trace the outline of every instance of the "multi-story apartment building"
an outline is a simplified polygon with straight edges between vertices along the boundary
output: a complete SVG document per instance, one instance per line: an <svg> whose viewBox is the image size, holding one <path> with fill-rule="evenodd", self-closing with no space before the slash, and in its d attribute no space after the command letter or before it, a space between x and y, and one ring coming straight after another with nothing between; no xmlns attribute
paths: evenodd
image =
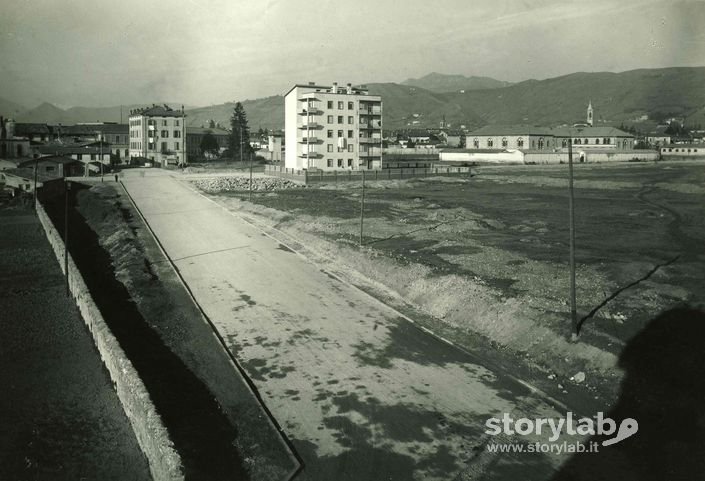
<svg viewBox="0 0 705 481"><path fill-rule="evenodd" d="M355 170L382 168L382 100L380 96L370 95L365 87L352 87L351 83L339 88L336 82L331 86L321 86L314 83L294 85L285 96L285 167L297 169L311 169L316 168L324 170L349 169Z"/></svg>
<svg viewBox="0 0 705 481"><path fill-rule="evenodd" d="M174 110L167 106L154 106L150 107L132 110L129 117L129 158L146 158L164 167L172 165L183 165L187 163L185 125L185 115L184 110Z"/></svg>

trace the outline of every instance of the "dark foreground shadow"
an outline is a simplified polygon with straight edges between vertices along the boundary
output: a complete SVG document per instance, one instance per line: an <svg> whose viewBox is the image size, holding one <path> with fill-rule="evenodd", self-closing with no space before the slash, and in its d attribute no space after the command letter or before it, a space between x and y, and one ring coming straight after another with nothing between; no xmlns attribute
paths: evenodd
<svg viewBox="0 0 705 481"><path fill-rule="evenodd" d="M690 308L678 308L667 311L651 321L646 328L632 339L621 354L619 364L626 372L617 406L607 415L618 423L627 418L632 418L638 422L638 432L616 444L601 446L602 442L615 436L595 436L591 441L599 442L599 452L577 454L561 468L553 481L580 480L705 480L705 312Z"/></svg>

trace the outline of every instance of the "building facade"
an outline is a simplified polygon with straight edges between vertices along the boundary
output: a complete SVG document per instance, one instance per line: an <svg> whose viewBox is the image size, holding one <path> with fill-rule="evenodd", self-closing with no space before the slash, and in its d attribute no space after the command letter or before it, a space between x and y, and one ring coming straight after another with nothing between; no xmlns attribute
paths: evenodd
<svg viewBox="0 0 705 481"><path fill-rule="evenodd" d="M185 118L184 110L175 110L165 105L161 106L155 106L132 110L129 117L129 159L146 159L163 167L186 165L187 161Z"/></svg>
<svg viewBox="0 0 705 481"><path fill-rule="evenodd" d="M285 97L285 168L298 169L346 170L377 169L382 166L382 100L380 96L370 95L365 87L352 87L351 83L339 88L336 82L331 86L321 86L314 83L298 84L291 88Z"/></svg>
<svg viewBox="0 0 705 481"><path fill-rule="evenodd" d="M208 134L212 135L218 145L220 154L226 149L227 150L230 133L229 131L219 127L186 127L186 151L189 159L205 159L206 157L201 150L201 143L204 137Z"/></svg>

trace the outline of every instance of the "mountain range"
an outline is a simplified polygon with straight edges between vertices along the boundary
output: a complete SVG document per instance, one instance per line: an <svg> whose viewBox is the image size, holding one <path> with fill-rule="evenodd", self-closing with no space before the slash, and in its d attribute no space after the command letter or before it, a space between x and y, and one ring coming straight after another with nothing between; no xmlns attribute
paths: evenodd
<svg viewBox="0 0 705 481"><path fill-rule="evenodd" d="M660 69L642 69L618 73L604 72L581 72L543 80L528 80L512 84L485 77L470 77L433 73L419 79L408 79L401 83L371 83L367 85L371 94L381 95L384 102L384 124L386 130L415 127L437 127L443 118L453 127L464 126L469 129L488 124L526 124L552 126L584 121L587 103L592 101L596 125L627 124L643 122L654 124L658 121L672 117L684 118L687 125L705 124L705 67L677 67ZM20 122L72 123L97 121L120 121L120 107L89 108L73 107L65 110L48 103L29 110L0 98L0 115L13 116ZM251 128L282 129L284 120L284 102L282 96L272 96L243 102ZM234 107L233 102L216 105L186 109L188 125L205 125L211 119L227 126ZM138 106L122 106L124 122L130 109Z"/></svg>

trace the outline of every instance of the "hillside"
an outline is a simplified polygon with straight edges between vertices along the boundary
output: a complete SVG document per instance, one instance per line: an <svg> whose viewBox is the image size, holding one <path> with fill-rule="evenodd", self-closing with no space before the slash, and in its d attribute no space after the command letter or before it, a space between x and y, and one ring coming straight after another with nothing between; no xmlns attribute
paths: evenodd
<svg viewBox="0 0 705 481"><path fill-rule="evenodd" d="M587 103L591 100L594 108L596 124L608 124L633 123L643 116L649 116L649 126L656 120L671 117L686 117L688 124L705 123L705 67L687 68L644 69L618 73L603 72L589 73L582 72L544 80L529 80L504 87L439 93L416 86L391 83L368 83L369 93L381 95L384 101L384 125L387 130L412 127L437 127L443 118L454 127L465 125L469 130L487 124L530 124L550 126L584 121ZM90 108L75 107L65 110L46 103L15 116L18 121L29 122L67 123L120 120L120 107ZM252 131L259 128L282 129L284 121L284 100L280 95L243 101ZM227 103L218 105L187 109L187 124L194 126L205 125L210 118L227 126L235 104ZM130 109L138 106L123 106L123 122Z"/></svg>
<svg viewBox="0 0 705 481"><path fill-rule="evenodd" d="M401 85L405 85L422 88L437 93L454 92L458 92L462 90L480 90L500 88L511 85L511 82L501 81L493 78L474 76L468 77L461 75L456 75L442 74L433 72L425 76L417 79L412 78L401 82Z"/></svg>

